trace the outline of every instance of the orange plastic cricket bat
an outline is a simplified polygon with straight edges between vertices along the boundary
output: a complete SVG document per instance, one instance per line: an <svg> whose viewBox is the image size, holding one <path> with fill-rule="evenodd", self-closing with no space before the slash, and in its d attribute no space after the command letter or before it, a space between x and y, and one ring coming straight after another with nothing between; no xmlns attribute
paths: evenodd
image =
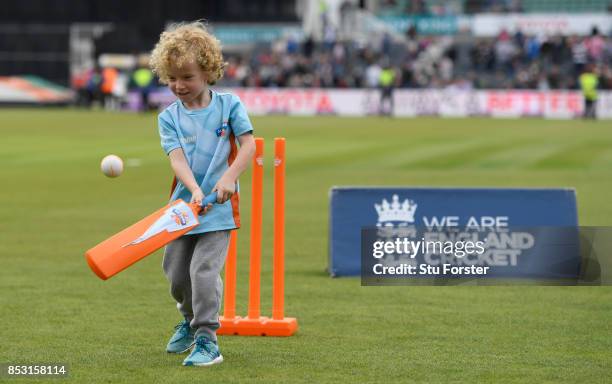
<svg viewBox="0 0 612 384"><path fill-rule="evenodd" d="M201 206L195 203L189 204L180 199L171 203L90 249L85 254L86 260L94 273L104 281L118 273L172 241L178 238L200 224L199 214L202 208ZM214 192L205 197L202 203L203 206L216 202L218 193Z"/></svg>

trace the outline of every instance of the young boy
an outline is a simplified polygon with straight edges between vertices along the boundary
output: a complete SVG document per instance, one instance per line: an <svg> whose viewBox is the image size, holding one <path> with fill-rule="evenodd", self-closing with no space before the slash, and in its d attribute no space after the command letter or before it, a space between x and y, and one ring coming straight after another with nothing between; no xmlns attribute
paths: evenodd
<svg viewBox="0 0 612 384"><path fill-rule="evenodd" d="M243 105L237 97L231 94L214 92L208 88L223 76L224 64L219 41L209 33L201 22L173 25L162 34L151 55L151 68L179 99L159 114L158 121L162 147L168 156L176 177L170 201L178 199L201 203L206 193L217 192L217 205L205 207L206 216L201 225L166 247L162 266L171 286L170 291L184 320L179 323L166 348L169 353L183 353L195 346L182 365L206 366L222 362L223 358L218 348L216 332L220 325L218 320L222 291L222 282L220 274L228 248L230 230L240 227L238 208L238 177L246 169L256 151L252 133L253 129ZM239 150L236 141L241 145Z"/></svg>

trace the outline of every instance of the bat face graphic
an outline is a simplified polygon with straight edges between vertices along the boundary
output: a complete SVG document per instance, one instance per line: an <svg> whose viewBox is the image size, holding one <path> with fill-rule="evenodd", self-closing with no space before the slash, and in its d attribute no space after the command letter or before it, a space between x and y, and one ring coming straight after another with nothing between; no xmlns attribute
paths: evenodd
<svg viewBox="0 0 612 384"><path fill-rule="evenodd" d="M188 226L198 225L196 224L200 223L187 203L181 202L165 211L163 215L158 218L143 234L133 241L125 245L126 246L138 244L164 231L171 232L178 231Z"/></svg>
<svg viewBox="0 0 612 384"><path fill-rule="evenodd" d="M173 209L171 217L172 217L177 225L181 226L185 226L187 223L188 218L188 214L177 209Z"/></svg>

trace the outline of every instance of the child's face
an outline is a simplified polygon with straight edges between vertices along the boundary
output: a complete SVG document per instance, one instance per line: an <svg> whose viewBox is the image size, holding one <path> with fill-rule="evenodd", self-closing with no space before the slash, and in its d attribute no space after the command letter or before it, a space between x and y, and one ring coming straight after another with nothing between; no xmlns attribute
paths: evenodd
<svg viewBox="0 0 612 384"><path fill-rule="evenodd" d="M174 66L169 69L168 75L168 85L171 91L186 105L197 104L203 91L207 90L207 80L204 73L197 64L193 62L190 62L179 68Z"/></svg>

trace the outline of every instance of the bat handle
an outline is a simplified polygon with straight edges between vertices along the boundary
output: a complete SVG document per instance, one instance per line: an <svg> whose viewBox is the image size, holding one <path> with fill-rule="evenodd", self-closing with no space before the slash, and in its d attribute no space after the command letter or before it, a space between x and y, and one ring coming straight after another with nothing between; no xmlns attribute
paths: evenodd
<svg viewBox="0 0 612 384"><path fill-rule="evenodd" d="M217 199L217 192L215 191L206 196L202 202L202 207L203 207L209 204L212 204L216 203Z"/></svg>

